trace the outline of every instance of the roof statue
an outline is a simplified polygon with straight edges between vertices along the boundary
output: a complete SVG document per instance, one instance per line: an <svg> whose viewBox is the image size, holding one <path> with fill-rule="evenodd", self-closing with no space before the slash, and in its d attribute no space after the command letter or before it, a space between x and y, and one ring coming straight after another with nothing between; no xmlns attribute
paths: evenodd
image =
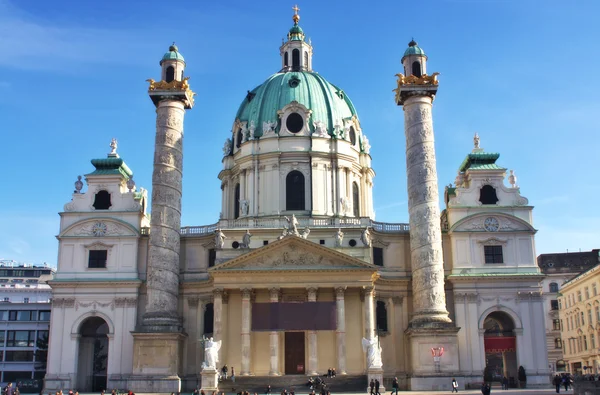
<svg viewBox="0 0 600 395"><path fill-rule="evenodd" d="M474 143L474 148L476 149L480 149L480 138L477 132L476 132L473 139Z"/></svg>

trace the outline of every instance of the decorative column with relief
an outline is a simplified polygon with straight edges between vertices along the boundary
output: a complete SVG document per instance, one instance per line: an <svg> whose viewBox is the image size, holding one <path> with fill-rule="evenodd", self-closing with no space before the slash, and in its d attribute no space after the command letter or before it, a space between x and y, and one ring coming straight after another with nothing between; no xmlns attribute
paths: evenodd
<svg viewBox="0 0 600 395"><path fill-rule="evenodd" d="M346 358L345 313L345 300L344 296L345 292L345 287L338 287L335 289L336 293L336 309L337 321L336 334L337 352L338 374L343 375L347 375Z"/></svg>
<svg viewBox="0 0 600 395"><path fill-rule="evenodd" d="M410 388L414 390L430 390L439 388L439 376L447 376L459 370L457 329L452 322L447 311L444 284L444 274L438 186L432 117L432 104L438 89L437 72L430 76L426 74L426 55L413 39L404 54L402 61L406 75L397 74L396 105L403 106L406 143L406 158L412 280L413 313L406 333L410 337L412 374ZM445 352L438 369L432 358L425 358L424 355L431 355L431 349L444 348Z"/></svg>
<svg viewBox="0 0 600 395"><path fill-rule="evenodd" d="M185 62L177 47L173 44L160 62L162 70L160 81L148 80L150 84L148 93L156 108L156 126L153 167L151 228L148 252L148 265L146 278L147 300L141 323L133 334L134 340L134 350L133 373L128 382L128 387L140 393L151 392L180 392L183 369L183 341L185 336L179 311L180 236L183 159L183 127L185 110L193 108L194 102L194 95L184 74Z"/></svg>
<svg viewBox="0 0 600 395"><path fill-rule="evenodd" d="M271 331L269 335L270 343L270 367L269 376L280 376L278 363L279 361L279 333L276 331ZM271 288L269 290L271 303L278 303L280 296L280 288Z"/></svg>
<svg viewBox="0 0 600 395"><path fill-rule="evenodd" d="M318 376L318 350L317 335L317 331L313 330L308 331L308 370L307 375L312 376ZM317 297L318 289L313 287L307 288L308 298L308 302L317 302Z"/></svg>

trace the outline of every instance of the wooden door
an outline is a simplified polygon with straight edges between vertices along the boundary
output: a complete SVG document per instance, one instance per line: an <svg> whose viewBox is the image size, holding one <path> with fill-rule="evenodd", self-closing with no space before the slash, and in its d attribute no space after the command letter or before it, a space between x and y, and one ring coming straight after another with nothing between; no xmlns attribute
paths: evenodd
<svg viewBox="0 0 600 395"><path fill-rule="evenodd" d="M305 372L305 332L285 332L285 375L304 374Z"/></svg>

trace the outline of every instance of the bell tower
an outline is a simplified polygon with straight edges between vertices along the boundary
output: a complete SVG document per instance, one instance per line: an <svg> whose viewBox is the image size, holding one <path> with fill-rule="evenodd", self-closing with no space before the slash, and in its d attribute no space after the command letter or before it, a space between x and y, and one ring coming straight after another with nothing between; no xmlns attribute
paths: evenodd
<svg viewBox="0 0 600 395"><path fill-rule="evenodd" d="M294 24L287 34L287 42L284 42L280 48L280 52L282 63L282 72L297 71L312 71L312 59L313 49L311 43L305 41L305 35L302 29L298 24L300 17L298 13L299 9L297 5L292 8L294 11L293 20Z"/></svg>
<svg viewBox="0 0 600 395"><path fill-rule="evenodd" d="M156 108L156 127L152 185L152 210L146 281L146 302L145 311L134 335L134 358L133 375L128 384L142 392L177 392L181 391L182 357L182 349L185 336L178 310L181 211L183 146L183 126L185 111L194 107L193 93L188 84L189 77L183 78L185 60L173 43L161 61L161 81L147 80L150 84L148 93Z"/></svg>

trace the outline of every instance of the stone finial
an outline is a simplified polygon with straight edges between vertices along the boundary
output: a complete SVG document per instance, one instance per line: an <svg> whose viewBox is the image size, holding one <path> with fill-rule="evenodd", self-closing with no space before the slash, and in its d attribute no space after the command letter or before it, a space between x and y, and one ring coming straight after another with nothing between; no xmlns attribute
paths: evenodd
<svg viewBox="0 0 600 395"><path fill-rule="evenodd" d="M126 185L129 191L129 193L131 193L136 190L135 189L136 184L134 180L133 181L133 176L127 180Z"/></svg>
<svg viewBox="0 0 600 395"><path fill-rule="evenodd" d="M480 149L480 138L478 134L479 133L475 133L473 140L474 144L474 148L476 149Z"/></svg>
<svg viewBox="0 0 600 395"><path fill-rule="evenodd" d="M73 184L75 185L75 189L74 193L78 194L82 192L81 191L83 187L83 182L81 181L82 177L83 176L79 175L77 177L77 181Z"/></svg>
<svg viewBox="0 0 600 395"><path fill-rule="evenodd" d="M518 188L517 181L517 177L514 173L514 170L510 170L510 174L508 178L509 182L510 183L512 188Z"/></svg>

